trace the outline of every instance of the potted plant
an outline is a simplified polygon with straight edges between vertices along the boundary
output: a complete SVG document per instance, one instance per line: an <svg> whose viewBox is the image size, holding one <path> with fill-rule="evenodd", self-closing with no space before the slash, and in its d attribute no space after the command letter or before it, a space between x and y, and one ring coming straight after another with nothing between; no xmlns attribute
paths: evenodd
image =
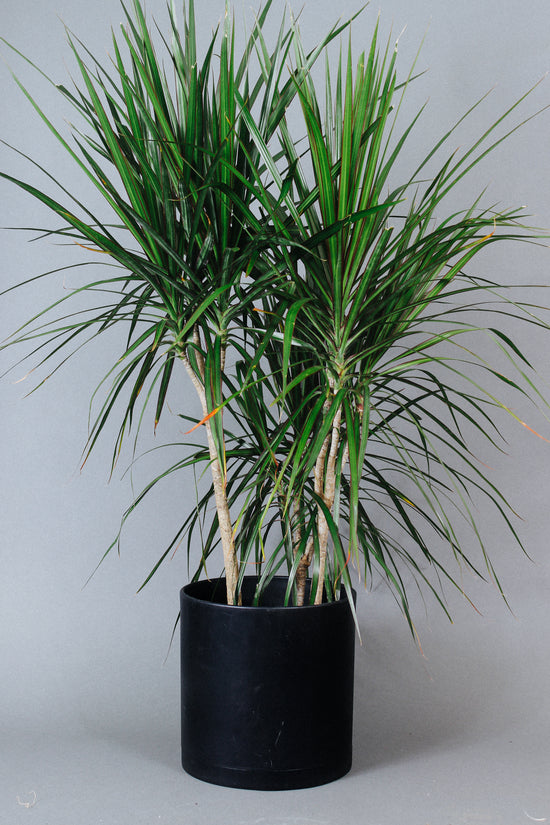
<svg viewBox="0 0 550 825"><path fill-rule="evenodd" d="M113 464L129 431L140 428L150 411L156 429L171 385L184 379L195 388L203 412L199 422L180 412L187 428L205 432L205 444L186 439L183 454L147 485L123 516L123 524L154 486L189 466L211 474L211 481L146 580L183 540L198 562L191 583L181 591L183 764L187 771L208 781L253 788L305 787L337 778L350 769L355 615L352 569L368 582L375 569L389 583L413 631L403 570L412 571L447 610L439 586L441 578L460 588L455 565L498 580L468 501L471 495L488 497L519 543L509 506L469 449L471 434L499 446L495 410L513 414L498 394L498 384L536 396L528 362L498 320L512 315L543 324L501 285L465 269L478 252L497 242L535 239L538 233L523 224L522 210L483 206L482 198L457 207L453 188L519 125L498 131L523 100L518 101L464 151L446 154L445 146L464 116L429 148L423 161L402 179L396 171L422 110L402 128L397 117L415 71L398 82L394 44L381 45L376 25L368 49L354 63L350 44L346 56L326 61L322 101L312 67L349 23L333 27L317 47L306 54L296 21L283 22L271 48L263 32L271 1L267 1L237 59L235 29L229 10L202 57L197 51L193 0L180 26L172 4L162 59L140 1L135 0L106 67L69 34L80 81L57 88L80 122L67 140L24 88L24 93L72 159L91 181L107 207L107 218L62 188L56 197L28 182L0 173L49 208L62 223L46 232L81 245L85 257L110 266L25 324L5 345L33 342L31 355L41 366L62 361L85 341L119 324L128 329L127 342L96 392L102 399L88 437L87 455L123 402ZM511 376L489 363L483 345L488 335L511 366ZM67 315L64 302L89 295L88 309ZM206 564L221 549L220 579L206 576ZM456 526L456 515L470 528L465 541ZM479 544L481 565L468 544Z"/></svg>

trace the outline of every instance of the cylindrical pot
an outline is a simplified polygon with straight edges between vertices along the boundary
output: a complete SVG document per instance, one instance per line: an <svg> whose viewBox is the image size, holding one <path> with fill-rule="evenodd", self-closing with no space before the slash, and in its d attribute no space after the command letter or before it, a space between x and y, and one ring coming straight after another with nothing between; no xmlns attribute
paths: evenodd
<svg viewBox="0 0 550 825"><path fill-rule="evenodd" d="M260 606L250 606L257 579L246 577L243 588L243 606L225 605L225 581L198 581L181 589L181 647L182 763L185 771L206 782L233 787L263 790L297 789L324 784L345 775L351 768L355 627L347 597L315 606L282 606L288 580L277 577L268 585Z"/></svg>

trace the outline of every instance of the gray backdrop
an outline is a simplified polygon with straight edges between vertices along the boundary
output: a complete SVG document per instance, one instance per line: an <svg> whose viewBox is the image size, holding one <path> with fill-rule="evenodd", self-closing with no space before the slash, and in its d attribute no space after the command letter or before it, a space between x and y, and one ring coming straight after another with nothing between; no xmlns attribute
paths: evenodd
<svg viewBox="0 0 550 825"><path fill-rule="evenodd" d="M117 529L120 514L132 497L131 479L119 468L108 484L109 439L105 439L82 473L78 469L87 426L89 390L102 377L117 341L114 337L84 352L31 397L23 398L33 379L14 384L28 369L22 366L0 382L2 466L1 487L0 666L1 670L0 823L50 825L222 823L226 825L467 825L520 825L550 821L550 703L548 506L550 446L519 425L508 427L509 456L490 456L491 471L522 515L520 529L533 562L520 556L482 501L479 516L489 528L491 549L514 613L509 612L492 586L464 580L482 616L456 595L448 594L456 624L450 625L433 603L412 599L424 654L415 647L394 601L383 586L359 594L363 645L357 648L356 756L351 774L337 784L314 790L274 794L234 791L202 784L184 775L179 768L178 646L168 651L180 588L188 577L184 552L169 560L142 594L135 593L193 496L192 478L164 488L126 528L120 556L111 555L86 587L82 588ZM463 136L473 135L550 69L550 7L547 0L439 0L386 0L382 8L382 32L400 34L400 65L405 72L427 30L418 68L429 70L410 93L415 106L430 98L429 108L409 147L412 159L482 93L496 87ZM60 18L100 55L109 51L110 27L123 19L117 0L0 0L0 34L32 58L59 83L73 67ZM536 224L550 226L550 113L544 113L497 151L466 188L466 197L488 182L490 202L527 204ZM31 154L76 193L87 187L13 82L7 65L0 61L0 138ZM27 243L28 235L1 230L0 288L78 259L80 252L47 242ZM549 251L520 246L485 256L480 262L489 278L540 285L549 281ZM71 285L70 272L1 298L0 337ZM0 226L39 226L52 219L7 183L0 183ZM306 0L301 29L313 42L339 14L349 15L359 8L359 0ZM65 113L50 86L3 46L0 50L61 127ZM520 344L536 365L549 398L548 336L520 329ZM224 0L196 0L202 41L223 12ZM0 168L42 182L35 169L0 145ZM370 36L379 8L373 4L355 26L357 48ZM550 423L513 399L517 413L550 439ZM550 102L550 84L545 81L522 110L526 115ZM178 436L178 420L169 415L161 432L143 446ZM148 10L165 21L165 0L149 0ZM136 487L155 465L152 458L136 471ZM275 30L285 3L275 0L270 24ZM15 354L0 353L2 370Z"/></svg>

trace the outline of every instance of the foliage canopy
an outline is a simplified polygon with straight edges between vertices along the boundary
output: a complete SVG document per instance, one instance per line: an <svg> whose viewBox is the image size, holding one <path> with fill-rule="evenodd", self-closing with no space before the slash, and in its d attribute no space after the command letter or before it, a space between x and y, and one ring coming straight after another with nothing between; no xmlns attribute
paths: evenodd
<svg viewBox="0 0 550 825"><path fill-rule="evenodd" d="M473 501L482 495L492 503L518 542L511 508L476 456L473 443L501 443L495 410L513 415L505 399L511 389L541 401L527 359L505 331L508 315L544 326L534 309L514 300L511 288L470 272L469 265L482 250L496 243L541 237L523 223L523 210L484 205L482 195L458 209L453 189L522 123L506 126L523 97L461 152L446 149L457 128L483 103L483 97L426 151L423 161L403 179L400 164L423 107L402 127L399 110L416 72L398 81L394 43L382 43L377 24L368 48L354 60L351 43L329 60L329 45L357 19L333 27L317 47L306 53L296 20L284 18L270 46L264 32L271 0L260 10L239 54L235 26L229 8L202 56L198 52L193 0L180 23L171 3L167 35L154 31L139 0L134 1L120 32L113 34L113 61L106 67L70 32L67 37L79 74L73 86L56 86L80 124L67 139L25 88L21 89L72 160L98 190L106 209L104 218L58 183L58 196L2 171L3 176L48 207L62 223L44 232L78 244L109 270L35 315L4 344L31 342L34 362L59 365L88 341L121 323L127 330L126 342L96 393L103 399L90 431L86 452L92 451L107 423L122 410L113 455L113 466L126 436L150 417L156 429L181 363L200 398L204 426L206 445L183 444L185 455L148 484L123 516L123 523L158 482L187 467L211 468L212 482L149 575L185 537L190 554L200 533L201 555L195 577L221 542L230 604L238 601L242 577L255 568L261 589L277 572L289 575L288 599L304 600L306 577L312 577L311 601L334 597L342 585L349 591L353 566L368 580L376 569L388 582L412 626L406 587L410 572L445 605L440 584L446 580L461 589L453 562L498 581L476 521ZM510 366L509 375L486 360L487 335ZM481 550L482 566L463 548L463 522ZM72 314L64 305L86 292L92 297L89 310ZM311 68L320 58L326 60L321 82Z"/></svg>

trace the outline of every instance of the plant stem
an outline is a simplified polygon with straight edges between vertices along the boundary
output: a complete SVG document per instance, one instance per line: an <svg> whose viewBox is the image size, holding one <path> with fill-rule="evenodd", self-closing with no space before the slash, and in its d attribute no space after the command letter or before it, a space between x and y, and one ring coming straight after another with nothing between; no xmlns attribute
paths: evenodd
<svg viewBox="0 0 550 825"><path fill-rule="evenodd" d="M321 464L319 476L319 490L317 490L317 476L315 482L317 491L331 513L334 503L336 484L336 476L335 469L340 439L340 429L343 409L339 408L334 419L330 441L330 451L323 475ZM318 525L318 533L320 549L319 570L319 576L315 600L315 604L322 603L329 533L328 523L323 512L319 508L317 517ZM326 438L327 447L324 451L325 455L328 449L328 437Z"/></svg>
<svg viewBox="0 0 550 825"><path fill-rule="evenodd" d="M212 478L215 495L217 513L223 552L226 579L227 601L229 605L235 604L236 593L239 573L239 568L236 556L232 523L227 499L225 482L217 453L211 428L210 420L205 422L210 458ZM237 598L237 602L241 603L240 593Z"/></svg>
<svg viewBox="0 0 550 825"><path fill-rule="evenodd" d="M330 512L333 508L336 488L336 463L340 441L340 434L342 415L342 409L338 408L333 421L332 431L328 434L323 443L315 464L314 477L314 486L315 492L323 501ZM314 604L322 603L328 546L329 532L328 523L322 510L317 508L317 533L319 545L319 575ZM305 551L299 563L296 574L297 600L297 605L303 605L305 598L305 589L308 572L312 560L314 548L314 538L310 537ZM299 546L301 538L301 530L294 545ZM325 403L325 410L330 409L330 402ZM331 389L334 393L334 386L332 381Z"/></svg>
<svg viewBox="0 0 550 825"><path fill-rule="evenodd" d="M237 603L241 604L241 595L236 593L238 584L239 568L235 548L233 529L227 497L225 480L212 432L211 420L207 419L204 423L206 429L213 486L225 568L227 599L228 605L235 605L237 596ZM200 399L203 415L205 419L210 412L207 407L206 394L204 386L204 362L203 357L198 348L200 340L198 330L194 330L194 341L196 348L196 360L199 368L200 378L193 368L185 350L181 349L179 355L188 373Z"/></svg>
<svg viewBox="0 0 550 825"><path fill-rule="evenodd" d="M305 590L309 566L311 562L311 558L310 545L312 551L313 545L313 541L308 542L308 547L300 560L296 574L296 590L297 588L296 605L300 606L304 605L305 599Z"/></svg>

